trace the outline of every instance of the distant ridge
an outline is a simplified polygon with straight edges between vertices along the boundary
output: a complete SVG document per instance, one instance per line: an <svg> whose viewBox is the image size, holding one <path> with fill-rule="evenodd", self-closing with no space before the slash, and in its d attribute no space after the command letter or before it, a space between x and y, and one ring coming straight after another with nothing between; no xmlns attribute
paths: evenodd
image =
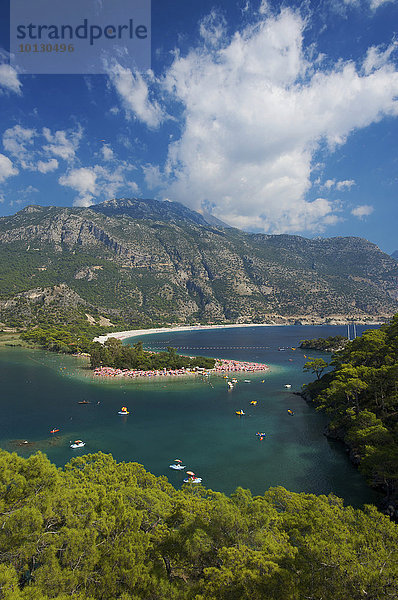
<svg viewBox="0 0 398 600"><path fill-rule="evenodd" d="M125 215L135 219L160 220L170 222L168 223L183 221L198 225L228 228L229 226L218 219L207 213L203 215L190 209L181 203L169 201L160 201L152 199L123 198L121 199L111 199L90 207L94 211L103 213L109 216Z"/></svg>
<svg viewBox="0 0 398 600"><path fill-rule="evenodd" d="M295 235L269 235L245 232L235 228L229 228L176 202L162 202L150 199L122 198L87 207L28 206L14 215L0 218L0 321L15 326L48 322L69 321L75 315L107 318L114 323L123 321L123 329L178 323L292 323L337 322L348 318L371 321L386 319L398 310L398 261L384 253L373 243L357 237L344 237L309 239Z"/></svg>

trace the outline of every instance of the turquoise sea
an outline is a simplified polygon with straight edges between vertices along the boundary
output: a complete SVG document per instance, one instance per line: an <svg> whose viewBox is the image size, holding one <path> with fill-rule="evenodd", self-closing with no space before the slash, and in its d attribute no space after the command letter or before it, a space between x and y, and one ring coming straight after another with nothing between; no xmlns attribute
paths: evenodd
<svg viewBox="0 0 398 600"><path fill-rule="evenodd" d="M155 334L142 337L145 348L159 349L171 345L190 355L204 355L268 363L270 370L264 374L238 374L236 388L229 392L224 377L212 376L207 380L199 376L174 379L112 380L94 379L87 368L85 359L20 348L0 348L0 382L1 396L0 447L26 455L38 450L45 452L52 461L61 467L74 455L99 451L112 454L119 461L136 461L156 475L165 475L176 488L182 484L183 475L167 467L176 457L202 478L206 487L231 494L238 485L249 489L255 494L261 494L271 486L281 485L295 492L334 493L355 506L378 501L378 495L368 488L363 478L351 464L341 444L327 440L323 433L327 419L292 391L297 391L312 377L303 373L304 352L297 348L301 339L346 334L344 327L328 326L267 327L238 328ZM69 445L74 439L83 439L87 446L73 451ZM124 404L130 411L129 416L119 416L117 412ZM262 442L255 434L259 431L267 433ZM331 356L311 351L305 356ZM234 411L245 410L245 417L238 417ZM250 406L250 400L258 400L257 406ZM51 428L59 428L59 433L51 434ZM294 417L288 414L288 408L294 412ZM90 404L77 404L84 399ZM366 328L358 326L358 334ZM292 384L289 391L284 384Z"/></svg>

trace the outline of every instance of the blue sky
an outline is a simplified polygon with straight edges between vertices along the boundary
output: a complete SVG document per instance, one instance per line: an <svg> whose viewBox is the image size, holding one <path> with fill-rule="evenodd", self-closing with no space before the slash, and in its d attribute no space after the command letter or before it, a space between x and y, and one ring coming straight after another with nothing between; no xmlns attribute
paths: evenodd
<svg viewBox="0 0 398 600"><path fill-rule="evenodd" d="M13 214L27 205L87 206L114 197L149 197L182 202L194 210L207 211L230 224L249 231L297 234L307 236L359 236L367 238L389 254L398 248L397 229L398 169L398 77L397 56L398 0L332 0L317 2L257 2L224 0L190 3L180 0L152 1L152 69L137 73L132 62L119 63L116 56L109 56L105 75L24 75L9 66L8 13L2 2L0 46L0 215Z"/></svg>

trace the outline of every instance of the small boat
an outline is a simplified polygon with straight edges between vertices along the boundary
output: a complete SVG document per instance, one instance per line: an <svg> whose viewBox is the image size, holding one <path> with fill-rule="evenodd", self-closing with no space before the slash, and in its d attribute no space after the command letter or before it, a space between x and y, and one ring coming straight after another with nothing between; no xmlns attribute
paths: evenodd
<svg viewBox="0 0 398 600"><path fill-rule="evenodd" d="M291 384L285 384L284 387L288 389L292 388L291 387Z"/></svg>
<svg viewBox="0 0 398 600"><path fill-rule="evenodd" d="M256 436L261 437L263 437L267 434L263 432L258 432L257 431Z"/></svg>
<svg viewBox="0 0 398 600"><path fill-rule="evenodd" d="M52 434L53 434L60 431L58 428L54 428L49 432Z"/></svg>
<svg viewBox="0 0 398 600"><path fill-rule="evenodd" d="M197 484L195 483L200 483L202 482L202 478L195 476L194 477L190 477L183 480L184 483L192 483Z"/></svg>
<svg viewBox="0 0 398 600"><path fill-rule="evenodd" d="M295 413L291 410L289 409L287 410L288 414L289 414L293 416L294 414Z"/></svg>
<svg viewBox="0 0 398 600"><path fill-rule="evenodd" d="M174 464L169 465L169 468L176 470L182 470L186 468L186 466L182 465L182 461L179 459L175 459L174 462Z"/></svg>
<svg viewBox="0 0 398 600"><path fill-rule="evenodd" d="M122 407L120 411L118 411L118 414L121 415L127 415L129 414L129 410L128 412L127 407Z"/></svg>
<svg viewBox="0 0 398 600"><path fill-rule="evenodd" d="M236 384L237 382L238 384L238 380L236 379L232 379L232 383Z"/></svg>
<svg viewBox="0 0 398 600"><path fill-rule="evenodd" d="M86 443L81 440L76 440L75 442L71 443L70 447L74 449L84 447Z"/></svg>
<svg viewBox="0 0 398 600"><path fill-rule="evenodd" d="M240 416L245 415L245 411L244 413L243 409L242 409L238 411L236 411L236 414Z"/></svg>
<svg viewBox="0 0 398 600"><path fill-rule="evenodd" d="M254 406L256 406L258 401L251 401L250 404Z"/></svg>
<svg viewBox="0 0 398 600"><path fill-rule="evenodd" d="M252 381L250 380L244 380L244 383L249 383Z"/></svg>
<svg viewBox="0 0 398 600"><path fill-rule="evenodd" d="M229 389L233 389L234 387L233 383L229 381L227 383Z"/></svg>
<svg viewBox="0 0 398 600"><path fill-rule="evenodd" d="M78 401L78 404L91 404L91 402L86 400L82 400L84 401Z"/></svg>

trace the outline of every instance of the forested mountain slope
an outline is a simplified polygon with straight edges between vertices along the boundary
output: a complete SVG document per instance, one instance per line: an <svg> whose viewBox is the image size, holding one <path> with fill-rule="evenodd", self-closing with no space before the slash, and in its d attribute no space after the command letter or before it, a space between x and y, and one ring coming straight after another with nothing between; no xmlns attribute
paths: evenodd
<svg viewBox="0 0 398 600"><path fill-rule="evenodd" d="M361 318L390 316L398 309L398 263L373 244L361 238L308 239L297 236L252 234L218 224L209 224L204 217L177 203L124 199L110 201L88 208L66 208L31 206L10 217L0 218L0 320L7 322L13 317L16 322L35 322L38 302L47 310L62 303L60 288L69 298L64 304L84 312L85 307L136 324L171 322L269 321L279 317L295 320L327 319L339 315ZM58 286L57 298L52 300L54 286Z"/></svg>

